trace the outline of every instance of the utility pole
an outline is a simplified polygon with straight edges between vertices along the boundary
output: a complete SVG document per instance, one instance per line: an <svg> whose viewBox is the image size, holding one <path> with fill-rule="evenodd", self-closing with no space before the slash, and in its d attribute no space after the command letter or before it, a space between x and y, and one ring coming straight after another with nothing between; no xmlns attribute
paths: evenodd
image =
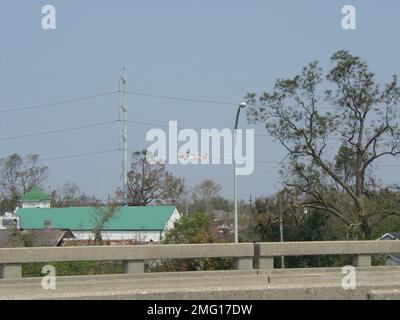
<svg viewBox="0 0 400 320"><path fill-rule="evenodd" d="M280 242L282 242L284 241L283 230L283 215L282 200L282 196L279 192L278 194L278 202L279 218L280 236ZM284 269L285 267L285 260L284 256L281 256L281 268Z"/></svg>
<svg viewBox="0 0 400 320"><path fill-rule="evenodd" d="M127 89L127 75L126 70L127 69L123 68L122 73L122 77L120 78L122 83L122 105L121 107L123 115L122 116L122 134L123 150L122 148L123 154L123 189L124 205L127 205L128 179L128 143L127 120L127 107L128 109L126 93Z"/></svg>

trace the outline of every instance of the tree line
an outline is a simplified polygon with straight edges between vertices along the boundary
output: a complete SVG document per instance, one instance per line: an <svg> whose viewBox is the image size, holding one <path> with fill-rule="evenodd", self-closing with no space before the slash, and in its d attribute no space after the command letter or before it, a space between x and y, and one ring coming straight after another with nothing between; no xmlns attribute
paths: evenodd
<svg viewBox="0 0 400 320"><path fill-rule="evenodd" d="M221 186L210 179L206 179L191 189L186 186L184 178L175 176L166 169L166 165L161 163L151 164L147 159L145 150L132 153L131 165L128 175L128 187L126 201L121 188L117 189L110 202L114 205L143 206L152 205L173 205L178 207L182 213L195 212L211 212L215 207L228 210L229 205L227 200L220 196ZM18 154L13 154L5 158L0 159L0 214L7 212L13 212L20 204L21 196L37 187L49 193L52 199L52 207L91 206L106 205L108 202L86 194L80 190L79 186L74 182L66 182L61 187L54 189L46 187L46 180L49 174L49 168L41 164L39 156L35 154L23 156Z"/></svg>

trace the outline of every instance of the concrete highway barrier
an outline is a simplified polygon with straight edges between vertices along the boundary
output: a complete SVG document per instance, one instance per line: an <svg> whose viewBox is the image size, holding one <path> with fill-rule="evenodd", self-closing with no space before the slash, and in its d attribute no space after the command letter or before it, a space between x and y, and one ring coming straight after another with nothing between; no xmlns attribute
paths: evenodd
<svg viewBox="0 0 400 320"><path fill-rule="evenodd" d="M144 260L167 259L202 258L234 258L234 269L253 269L254 247L253 243L242 243L238 244L224 243L216 244L187 244L165 245L142 245L120 246L79 246L73 247L9 248L0 248L0 274L1 278L21 278L22 264L26 263L41 262L47 263L56 262L101 261L124 261L124 267L125 273L135 273L144 272Z"/></svg>
<svg viewBox="0 0 400 320"><path fill-rule="evenodd" d="M34 248L0 248L0 277L6 279L20 278L22 274L22 265L26 263L43 262L41 263L92 261L124 261L124 273L144 273L144 260L173 259L212 258L233 258L233 268L237 270L266 269L274 269L273 263L274 257L284 256L321 255L338 255L345 254L354 256L354 266L363 267L371 267L371 255L375 254L396 253L400 252L400 241L395 240L391 241L332 241L296 242L240 243L185 244L163 245L103 246L50 247Z"/></svg>
<svg viewBox="0 0 400 320"><path fill-rule="evenodd" d="M376 254L400 253L400 240L387 240L385 241L327 241L293 242L283 242L255 243L255 253L254 264L257 269L274 269L274 257L287 256L302 256L325 255L353 255L353 265L360 267L367 267L371 266L371 255Z"/></svg>

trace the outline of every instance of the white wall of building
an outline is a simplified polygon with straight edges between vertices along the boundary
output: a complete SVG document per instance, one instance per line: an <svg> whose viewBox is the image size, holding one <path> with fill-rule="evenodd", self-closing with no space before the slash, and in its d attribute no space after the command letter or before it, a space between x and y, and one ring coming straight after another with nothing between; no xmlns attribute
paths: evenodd
<svg viewBox="0 0 400 320"><path fill-rule="evenodd" d="M47 201L23 201L22 204L22 208L50 208L50 204L51 205L49 200L45 200Z"/></svg>
<svg viewBox="0 0 400 320"><path fill-rule="evenodd" d="M181 218L180 214L176 208L175 208L169 219L166 224L161 236L162 240L165 238L165 233L170 230L173 229L174 225L175 222Z"/></svg>
<svg viewBox="0 0 400 320"><path fill-rule="evenodd" d="M151 240L155 242L160 242L162 232L158 231L101 231L102 239L106 241L109 240L114 241L133 240L143 242L148 242ZM71 230L77 240L94 240L94 234L90 231L83 231Z"/></svg>
<svg viewBox="0 0 400 320"><path fill-rule="evenodd" d="M106 241L109 240L114 241L133 240L143 242L148 242L150 241L159 242L163 240L167 231L173 228L175 221L180 220L180 215L177 209L174 210L166 224L163 231L148 231L144 230L134 231L101 231L102 239ZM90 231L85 231L71 230L77 240L94 240L94 234Z"/></svg>

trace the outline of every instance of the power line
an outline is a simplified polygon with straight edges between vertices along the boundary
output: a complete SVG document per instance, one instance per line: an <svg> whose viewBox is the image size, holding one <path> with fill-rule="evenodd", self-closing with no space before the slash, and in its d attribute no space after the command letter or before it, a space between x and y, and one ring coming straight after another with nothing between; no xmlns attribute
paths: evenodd
<svg viewBox="0 0 400 320"><path fill-rule="evenodd" d="M76 98L63 100L48 103L26 106L22 106L5 109L0 109L0 113L9 113L29 110L61 105L76 102L83 101L115 94L122 92L119 90L93 95ZM214 100L204 99L199 99L186 97L170 96L148 93L132 91L126 91L127 94L156 98L172 100L193 102L202 103L212 104L233 105L237 104L237 102L231 102Z"/></svg>
<svg viewBox="0 0 400 320"><path fill-rule="evenodd" d="M4 137L0 137L0 141L16 140L19 139L45 135L54 134L72 131L89 128L101 126L122 121L120 120L112 120L108 121L79 126L53 130L35 133L21 135L15 136ZM153 122L133 121L130 120L126 122L133 124L137 124L147 126L152 126L163 127L168 128L169 126L165 124L157 123ZM254 134L254 136L266 137L273 138L272 134ZM331 137L327 140L337 140L341 142L342 138L336 137ZM204 129L198 128L190 128L193 130L200 131ZM187 128L180 126L176 127L181 130ZM386 141L390 141L393 139L381 139Z"/></svg>
<svg viewBox="0 0 400 320"><path fill-rule="evenodd" d="M153 122L149 122L137 121L128 120L127 122L133 124L137 124L147 126L152 126L163 127L167 128L170 126L166 124L157 123ZM254 134L254 136L262 136L273 137L272 135L268 134ZM188 128L197 131L200 131L205 129L206 128ZM176 128L181 130L186 129L188 129L187 127L177 126Z"/></svg>
<svg viewBox="0 0 400 320"><path fill-rule="evenodd" d="M28 110L60 105L65 104L82 101L106 96L122 92L118 90L95 95L82 97L71 99L64 100L48 103L28 106L24 106L6 109L0 110L0 113L8 113ZM189 97L171 96L140 92L136 91L126 91L127 95L128 94L153 98L181 101L200 103L212 104L229 105L235 105L239 102L233 102L218 100L193 98ZM324 105L320 105L315 107L318 109L328 109L337 110L339 107ZM289 105L285 107L290 107Z"/></svg>
<svg viewBox="0 0 400 320"><path fill-rule="evenodd" d="M114 152L123 150L120 148L113 148L115 149L111 149L91 152L85 153L66 155L62 156L58 156L47 158L39 159L39 161L47 161L58 160L74 158L84 157L94 155ZM257 160L253 161L249 161L250 163L265 164L276 164L280 165L283 164L283 161L278 161L260 160ZM382 167L400 167L400 164L378 164L375 166ZM228 160L232 160L229 158L225 159L221 158L217 158L213 157L215 158L209 158L212 160L217 160L221 161ZM138 150L128 149L129 151L134 152ZM163 155L167 157L172 154L162 154ZM179 156L179 154L173 154L173 155ZM225 163L220 163L221 166Z"/></svg>
<svg viewBox="0 0 400 320"><path fill-rule="evenodd" d="M174 96L154 94L155 93L147 93L135 91L127 91L125 92L132 95L163 99L179 101L183 101L201 103L214 104L227 105L234 106L232 105L236 105L240 102L233 102L217 100L207 99L202 99L187 97ZM340 106L328 105L317 105L316 104L315 109L320 110L335 110L339 111L340 110ZM298 106L294 106L286 105L285 108L295 108ZM392 107L395 108L397 107Z"/></svg>
<svg viewBox="0 0 400 320"><path fill-rule="evenodd" d="M165 99L179 101L183 101L201 103L213 104L230 105L235 105L239 103L237 102L232 102L217 100L205 99L201 99L188 97L172 96L166 95L162 95L151 93L147 93L135 91L126 91L126 93L133 95L148 97L153 98ZM339 110L340 106L324 105L319 105L314 107L317 109L326 110ZM289 108L294 108L294 106L283 106Z"/></svg>
<svg viewBox="0 0 400 320"><path fill-rule="evenodd" d="M217 100L207 99L201 99L188 97L174 96L164 95L134 91L126 91L126 93L133 95L154 98L165 99L179 101L183 101L201 103L213 104L230 105L236 105L239 103L237 102L233 102ZM339 106L325 105L319 105L314 107L317 109L335 110L339 110ZM283 106L289 108L294 108L294 106Z"/></svg>
<svg viewBox="0 0 400 320"><path fill-rule="evenodd" d="M48 103L35 105L27 106L22 106L13 108L5 109L0 109L0 113L7 113L23 111L27 110L43 108L51 106L56 106L75 102L88 100L100 97L102 97L114 94L118 92L119 91L110 91L112 92L108 92L100 94L82 97L64 100Z"/></svg>
<svg viewBox="0 0 400 320"><path fill-rule="evenodd" d="M120 120L114 120L110 121L102 122L92 124L73 127L48 131L41 132L35 133L16 136L12 136L0 138L0 141L14 140L24 138L47 135L52 134L65 132L83 129L97 127L117 122Z"/></svg>
<svg viewBox="0 0 400 320"><path fill-rule="evenodd" d="M262 160L260 161L250 161L248 162L255 163L265 163L278 164L282 164L282 161L276 161ZM222 162L219 164L224 164L223 161L232 161L232 159L230 158L220 158L212 157L208 159L214 161L218 161ZM157 155L160 156L164 156L167 158L170 156L180 156L180 154L170 153L165 153L161 154L161 153ZM138 150L129 149L128 150L132 152L136 152ZM199 159L198 161L200 161Z"/></svg>
<svg viewBox="0 0 400 320"><path fill-rule="evenodd" d="M144 68L142 67L128 66L128 68L138 72L151 73L183 73L204 74L209 73L231 75L271 75L271 70L241 70L203 69L181 68L166 68L152 67L152 66ZM73 78L78 74L79 78L86 77L84 78L102 76L117 75L118 70L110 69L107 71L94 71L80 72L73 74L63 74L48 76L44 76L40 78L24 80L7 81L9 82L0 81L1 84L22 84L39 82ZM370 68L373 73L377 71L400 71L400 67L384 67ZM271 79L278 79L280 76L271 76Z"/></svg>
<svg viewBox="0 0 400 320"><path fill-rule="evenodd" d="M49 158L40 159L39 161L45 161L58 160L74 158L82 157L100 154L108 153L118 151L120 151L121 150L117 148L115 149L111 149L98 151L86 153L74 154L62 156L58 156Z"/></svg>
<svg viewBox="0 0 400 320"><path fill-rule="evenodd" d="M147 126L155 126L164 127L168 127L168 125L158 123L150 122L137 121L127 120L128 123L137 124Z"/></svg>
<svg viewBox="0 0 400 320"><path fill-rule="evenodd" d="M133 124L137 124L147 126L153 126L169 128L169 125L165 124L157 123L153 122L149 122L137 121L128 120L127 122ZM347 138L335 137L330 137L326 139L329 140L334 140L338 141L347 140ZM274 138L274 136L270 134L256 134L255 132L254 136L265 137ZM206 128L189 128L196 131L200 131ZM394 139L386 138L382 138L382 141L391 141ZM176 128L181 130L183 129L187 129L187 128L180 126L179 126Z"/></svg>
<svg viewBox="0 0 400 320"><path fill-rule="evenodd" d="M214 100L202 99L192 98L186 97L172 96L160 95L156 94L139 92L135 91L127 91L126 93L134 95L141 96L156 98L173 100L195 102L212 104L231 105L235 105L239 103L237 102L231 102Z"/></svg>
<svg viewBox="0 0 400 320"><path fill-rule="evenodd" d="M262 69L260 70L245 70L231 69L227 70L219 69L204 69L182 68L168 68L152 67L152 66L144 68L142 67L129 66L126 68L134 70L138 72L151 73L183 73L204 74L211 73L215 74L232 75L262 75L263 77L268 76L269 79L277 80L281 76L275 76L271 75L271 70ZM376 74L377 71L399 71L400 69L399 67L376 67L370 66L370 71ZM293 77L297 73L295 72L292 76L288 75L287 78Z"/></svg>

